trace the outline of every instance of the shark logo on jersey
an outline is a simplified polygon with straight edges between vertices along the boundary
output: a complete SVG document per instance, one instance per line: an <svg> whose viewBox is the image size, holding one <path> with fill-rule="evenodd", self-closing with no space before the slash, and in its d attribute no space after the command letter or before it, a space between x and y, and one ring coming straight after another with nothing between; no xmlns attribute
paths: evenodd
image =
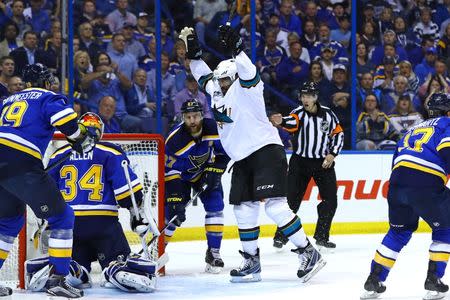
<svg viewBox="0 0 450 300"><path fill-rule="evenodd" d="M188 168L188 172L193 173L197 173L204 164L208 161L210 154L210 149L207 149L209 150L205 153L199 156L189 155L189 159L191 163L194 167L189 169Z"/></svg>
<svg viewBox="0 0 450 300"><path fill-rule="evenodd" d="M223 128L223 123L233 123L233 120L229 117L231 114L231 108L225 108L225 104L219 107L218 108L215 104L212 109L214 117L215 121L216 119L217 125L221 128Z"/></svg>

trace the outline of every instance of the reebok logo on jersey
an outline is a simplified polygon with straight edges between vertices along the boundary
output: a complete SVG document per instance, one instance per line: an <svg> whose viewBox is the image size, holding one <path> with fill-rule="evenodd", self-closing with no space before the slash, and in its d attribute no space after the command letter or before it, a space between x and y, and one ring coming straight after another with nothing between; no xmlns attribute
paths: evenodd
<svg viewBox="0 0 450 300"><path fill-rule="evenodd" d="M257 191L262 190L271 189L275 188L274 187L273 183L272 185L262 185L257 187L256 189Z"/></svg>

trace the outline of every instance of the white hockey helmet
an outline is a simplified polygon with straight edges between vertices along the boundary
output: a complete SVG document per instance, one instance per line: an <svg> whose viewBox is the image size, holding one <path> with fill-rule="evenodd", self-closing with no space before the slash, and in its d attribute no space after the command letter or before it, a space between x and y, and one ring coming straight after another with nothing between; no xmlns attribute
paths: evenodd
<svg viewBox="0 0 450 300"><path fill-rule="evenodd" d="M214 71L214 79L219 80L217 79L225 78L229 77L233 83L236 78L237 70L235 59L229 59L221 62L218 65Z"/></svg>

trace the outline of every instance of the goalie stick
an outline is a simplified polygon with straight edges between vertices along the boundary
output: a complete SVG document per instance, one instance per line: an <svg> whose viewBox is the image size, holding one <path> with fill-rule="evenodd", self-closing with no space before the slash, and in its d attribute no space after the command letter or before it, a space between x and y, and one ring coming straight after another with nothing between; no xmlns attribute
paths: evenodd
<svg viewBox="0 0 450 300"><path fill-rule="evenodd" d="M128 168L128 162L124 159L121 164L122 167L126 178L130 193L131 200L133 207L134 213L137 218L143 219L144 216L140 216L139 210L136 201L133 189L131 182L129 173ZM148 247L146 247L146 245L145 238L148 232L148 228L144 233L140 233L138 234L141 241L142 249L147 259L151 259L150 253L148 251ZM149 219L153 219L151 218L146 218Z"/></svg>
<svg viewBox="0 0 450 300"><path fill-rule="evenodd" d="M205 183L200 189L200 190L196 192L192 198L186 203L184 207L186 208L187 207L194 202L207 187L207 186ZM176 219L177 221L178 215L174 215L168 222L160 231L160 233L164 232ZM150 241L148 243L147 241L146 247L148 247L159 238L160 235L154 235ZM137 254L141 254L144 250L144 247L143 249Z"/></svg>

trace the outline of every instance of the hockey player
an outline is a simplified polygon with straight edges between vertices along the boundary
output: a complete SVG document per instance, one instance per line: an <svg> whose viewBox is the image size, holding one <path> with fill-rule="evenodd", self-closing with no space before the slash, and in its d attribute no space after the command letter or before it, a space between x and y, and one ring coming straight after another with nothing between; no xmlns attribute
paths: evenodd
<svg viewBox="0 0 450 300"><path fill-rule="evenodd" d="M65 277L69 272L69 267L72 251L72 236L74 217L73 211L64 201L54 181L43 170L42 157L55 131L55 127L66 135L71 147L81 155L85 155L91 151L95 144L93 134L87 131L84 126L76 122L77 115L70 106L66 97L49 91L50 86L54 83L54 78L45 66L38 64L25 66L22 76L27 88L3 100L0 119L0 267L2 266L9 252L13 246L14 240L24 224L24 216L26 205L30 206L36 216L47 220L52 230L49 240L49 254L50 274L45 287L49 295L76 298L83 296L83 292L67 284ZM10 295L13 291L8 288L0 287L0 296Z"/></svg>
<svg viewBox="0 0 450 300"><path fill-rule="evenodd" d="M183 122L170 132L166 141L166 169L165 182L166 204L166 218L170 219L175 215L179 216L174 224L170 225L165 232L166 243L173 235L176 227L180 227L185 220L185 206L190 198L191 190L198 191L206 184L205 190L199 195L206 212L205 219L205 227L208 247L205 258L206 266L205 271L209 273L218 273L224 268L224 263L220 256L220 251L223 229L223 210L224 206L221 179L229 160L220 142L216 122L212 119L203 118L203 111L202 106L195 98L183 102L181 109Z"/></svg>
<svg viewBox="0 0 450 300"><path fill-rule="evenodd" d="M371 264L371 271L364 285L364 292L360 299L369 299L376 298L387 289L383 284L403 247L408 243L413 233L417 228L420 216L432 228L432 242L429 249L429 259L427 276L424 285L427 295L422 299L442 299L450 287L441 281L445 271L449 257L450 249L450 190L446 186L447 176L450 172L450 96L445 94L437 93L432 95L428 105L430 119L412 127L400 141L394 154L388 194L389 218L390 228L376 252Z"/></svg>
<svg viewBox="0 0 450 300"><path fill-rule="evenodd" d="M70 158L51 170L49 174L55 180L64 199L74 209L75 221L73 240L73 261L71 265L71 283L75 283L77 278L81 287L90 286L88 274L91 270L91 262L98 260L103 271L104 279L115 287L125 291L137 292L152 292L155 288L155 264L136 255L130 256L130 248L118 218L118 206L129 209L131 217L131 226L133 230L140 234L148 228L144 218L142 185L136 175L129 166L128 159L120 147L111 143L99 141L104 132L104 124L99 116L89 112L80 117L78 123L91 131L96 132L96 145L92 152L84 155L72 154ZM44 258L26 261L29 289L36 291L42 287L41 282L45 281L45 273L46 262ZM139 217L135 215L131 198L131 192L122 165L123 160L127 161L128 171L134 194L140 212ZM67 145L55 151L50 158L49 166L71 152L71 147Z"/></svg>
<svg viewBox="0 0 450 300"><path fill-rule="evenodd" d="M233 59L221 61L213 73L201 58L202 51L193 28L183 28L180 37L186 44L191 70L199 85L211 95L213 109L223 147L234 163L230 195L230 203L234 205L234 212L238 225L239 233L243 248L240 252L244 260L243 264L230 272L232 282L251 281L259 281L261 272L259 251L257 243L259 232L258 218L260 202L264 202L266 212L296 247L293 251L298 254L300 265L297 275L303 281L307 281L324 266L325 262L319 253L308 240L303 230L300 219L288 207L286 196L286 187L287 159L277 129L271 125L266 115L263 96L263 84L255 67L243 50L242 38L230 26L220 26L219 37L223 47L233 55Z"/></svg>

